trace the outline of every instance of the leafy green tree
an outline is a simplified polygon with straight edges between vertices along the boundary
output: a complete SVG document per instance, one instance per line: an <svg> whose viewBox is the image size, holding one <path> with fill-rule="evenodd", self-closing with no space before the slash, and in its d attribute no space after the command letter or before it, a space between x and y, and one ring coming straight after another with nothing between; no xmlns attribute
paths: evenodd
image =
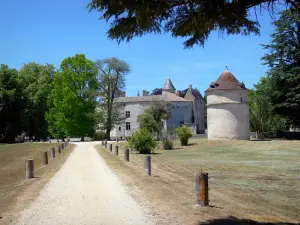
<svg viewBox="0 0 300 225"><path fill-rule="evenodd" d="M137 151L141 154L149 154L153 152L157 145L157 143L151 133L145 129L140 129L139 131L135 131L130 137L128 141L129 145L129 147L136 151Z"/></svg>
<svg viewBox="0 0 300 225"><path fill-rule="evenodd" d="M192 137L192 133L190 128L184 125L176 129L177 135L178 135L182 146L187 146L188 144L189 139Z"/></svg>
<svg viewBox="0 0 300 225"><path fill-rule="evenodd" d="M299 127L300 125L300 52L300 10L295 11L287 10L282 12L279 19L273 23L275 27L275 31L271 36L272 40L270 44L266 45L263 45L265 49L270 51L263 58L264 64L269 66L270 69L267 75L271 85L270 100L275 112L283 117L287 117L292 125Z"/></svg>
<svg viewBox="0 0 300 225"><path fill-rule="evenodd" d="M151 93L147 90L144 89L142 90L143 96L149 96L150 94Z"/></svg>
<svg viewBox="0 0 300 225"><path fill-rule="evenodd" d="M167 120L170 116L170 112L168 110L168 106L166 102L162 101L155 101L153 102L152 102L149 108L144 111L144 113L138 116L138 120L140 127L147 130L152 133L156 133L158 135L162 134L161 133L162 127L162 122L163 120Z"/></svg>
<svg viewBox="0 0 300 225"><path fill-rule="evenodd" d="M87 59L84 54L76 54L75 56L64 59L61 64L60 69L54 76L54 87L48 102L49 110L47 114L47 118L49 125L49 132L56 137L61 137L66 135L71 136L80 137L83 142L85 135L92 137L94 134L96 126L96 116L95 111L97 102L95 93L98 87L97 78L97 69L92 61Z"/></svg>
<svg viewBox="0 0 300 225"><path fill-rule="evenodd" d="M270 96L272 92L269 78L261 78L260 82L255 85L255 90L250 90L249 95L250 120L250 127L252 131L256 131L259 138L266 132L273 132L284 131L287 129L288 125L286 118L275 113L272 105L270 101Z"/></svg>
<svg viewBox="0 0 300 225"><path fill-rule="evenodd" d="M117 58L112 57L101 60L97 60L95 64L98 70L98 74L97 77L99 85L98 88L98 95L100 98L100 102L98 110L101 115L99 123L100 123L101 129L106 131L106 137L109 141L111 131L116 124L120 124L124 118L120 112L120 105L116 104L114 100L116 96L124 91L125 87L125 79L126 75L130 72L130 67L128 63L124 61Z"/></svg>
<svg viewBox="0 0 300 225"><path fill-rule="evenodd" d="M11 69L6 65L0 65L0 122L1 120L0 127L0 142L11 143L15 142L15 138L20 132L21 127L20 126L20 119L21 105L22 107L21 100L21 94L20 89L18 85L17 79L18 73L16 69Z"/></svg>
<svg viewBox="0 0 300 225"><path fill-rule="evenodd" d="M129 41L135 37L143 36L148 33L161 33L162 31L170 33L175 37L188 38L184 43L185 48L189 48L195 45L204 45L211 32L218 31L230 35L243 34L241 35L259 34L260 30L260 26L256 16L256 10L260 10L263 8L267 8L269 12L273 12L274 8L282 2L295 8L299 7L298 0L287 0L283 1L275 0L237 0L233 1L219 0L200 0L196 1L190 0L172 0L174 1L158 0L151 1L139 0L134 1L128 0L119 1L103 0L93 0L87 5L90 11L96 10L100 12L101 16L100 18L110 23L110 27L108 31L108 37L119 42L124 41Z"/></svg>
<svg viewBox="0 0 300 225"><path fill-rule="evenodd" d="M30 62L22 67L19 73L18 80L23 95L23 99L25 103L24 108L22 112L22 127L25 133L30 137L35 137L36 140L45 139L48 135L48 126L47 122L45 118L45 114L48 109L47 106L47 100L50 94L51 90L53 86L53 76L55 72L54 66L49 64L43 65L38 64L33 62Z"/></svg>

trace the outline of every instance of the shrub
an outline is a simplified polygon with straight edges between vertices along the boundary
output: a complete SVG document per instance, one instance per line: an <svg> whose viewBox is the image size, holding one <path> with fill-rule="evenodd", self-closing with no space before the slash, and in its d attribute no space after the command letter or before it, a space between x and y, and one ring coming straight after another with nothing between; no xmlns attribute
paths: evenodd
<svg viewBox="0 0 300 225"><path fill-rule="evenodd" d="M181 127L176 129L177 133L177 135L178 135L182 146L184 146L188 145L188 141L192 136L191 129L188 127L184 125Z"/></svg>
<svg viewBox="0 0 300 225"><path fill-rule="evenodd" d="M162 142L164 150L172 150L173 146L173 140L171 140L165 139L167 140L163 140Z"/></svg>
<svg viewBox="0 0 300 225"><path fill-rule="evenodd" d="M168 131L169 132L163 132L160 138L161 142L162 140L163 149L166 150L172 150L173 146L174 140L175 139L173 133L172 133Z"/></svg>
<svg viewBox="0 0 300 225"><path fill-rule="evenodd" d="M95 132L93 139L95 141L100 141L105 139L106 135L106 133L101 131L97 131L99 132Z"/></svg>
<svg viewBox="0 0 300 225"><path fill-rule="evenodd" d="M128 141L129 145L129 147L138 152L141 154L148 154L153 152L157 145L157 144L154 138L150 132L145 129L141 129L138 131L134 132L131 136Z"/></svg>

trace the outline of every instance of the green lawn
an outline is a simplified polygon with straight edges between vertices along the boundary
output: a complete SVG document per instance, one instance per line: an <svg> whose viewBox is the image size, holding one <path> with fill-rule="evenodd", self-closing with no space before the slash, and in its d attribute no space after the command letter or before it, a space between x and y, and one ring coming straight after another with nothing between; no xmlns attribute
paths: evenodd
<svg viewBox="0 0 300 225"><path fill-rule="evenodd" d="M295 222L300 220L300 141L285 141L281 140L265 141L209 141L205 139L192 139L189 146L182 148L179 143L175 143L175 150L168 151L162 150L157 150L157 154L152 155L153 170L151 179L144 179L143 172L143 156L138 154L131 154L131 163L125 163L122 157L117 159L106 151L99 151L106 160L121 176L127 170L126 176L130 175L134 176L134 183L144 190L147 185L153 186L150 191L154 192L158 190L162 195L154 194L153 198L173 198L179 204L185 207L194 205L193 186L194 173L202 170L209 173L210 201L211 207L199 211L212 217L233 216L261 221L276 221ZM138 182L139 178L142 182Z"/></svg>

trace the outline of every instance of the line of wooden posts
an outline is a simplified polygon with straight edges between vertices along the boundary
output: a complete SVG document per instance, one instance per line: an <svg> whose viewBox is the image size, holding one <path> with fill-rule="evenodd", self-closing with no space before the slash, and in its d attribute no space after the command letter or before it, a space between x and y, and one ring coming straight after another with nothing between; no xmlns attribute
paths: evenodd
<svg viewBox="0 0 300 225"><path fill-rule="evenodd" d="M203 172L199 172L194 174L194 187L195 201L197 206L208 206L209 204L209 195L208 191L209 191L208 185L208 181L209 177L208 178L208 173ZM147 176L151 176L151 156L149 155L145 155L144 160L144 171ZM130 161L129 150L127 147L124 152L124 160L128 162ZM119 154L119 146L115 145L114 153L117 157ZM107 147L107 140L103 140L105 141L102 141L102 147L108 148ZM109 142L109 149L112 154L113 151L113 144ZM115 141L118 142L118 139Z"/></svg>
<svg viewBox="0 0 300 225"><path fill-rule="evenodd" d="M25 179L29 179L34 178L34 159L27 159L25 162ZM58 155L59 154L61 154L64 149L66 149L69 144L69 139L68 141L58 145L57 148ZM42 156L43 158L42 162L45 167L46 164L47 166L49 162L48 151L44 151L46 152L42 152ZM54 147L53 146L50 150L50 157L51 159L55 159L56 155L56 148Z"/></svg>

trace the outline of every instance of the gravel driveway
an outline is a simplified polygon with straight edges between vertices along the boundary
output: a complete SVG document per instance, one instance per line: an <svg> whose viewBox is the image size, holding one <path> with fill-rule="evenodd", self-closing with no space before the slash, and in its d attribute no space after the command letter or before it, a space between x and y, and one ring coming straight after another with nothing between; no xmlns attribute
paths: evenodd
<svg viewBox="0 0 300 225"><path fill-rule="evenodd" d="M29 206L29 208L22 212L18 220L12 224L21 225L37 225L41 224L46 225L78 225L76 224L85 225L103 224L112 225L118 224L127 225L131 225L155 224L153 217L147 216L149 213L134 201L134 199L127 193L117 177L110 170L94 148L95 142L78 142L76 148L56 175L45 187L38 198Z"/></svg>

